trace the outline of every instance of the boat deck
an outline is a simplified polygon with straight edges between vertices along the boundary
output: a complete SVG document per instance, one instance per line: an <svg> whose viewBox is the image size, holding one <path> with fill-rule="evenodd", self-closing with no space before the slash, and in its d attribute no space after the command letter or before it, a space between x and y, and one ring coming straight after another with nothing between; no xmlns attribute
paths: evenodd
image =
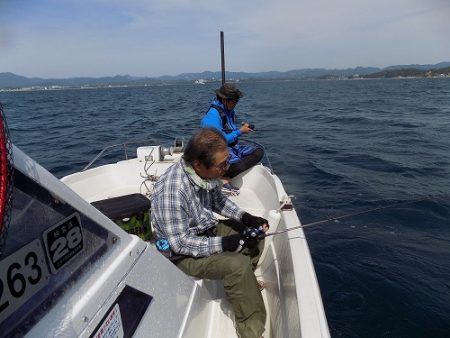
<svg viewBox="0 0 450 338"><path fill-rule="evenodd" d="M260 260L260 264L255 272L257 279L263 280L266 286L262 293L268 314L264 338L285 336L286 331L293 337L328 337L329 334L315 274L306 240L302 228L290 232L266 238L265 248ZM70 175L62 179L65 184L90 203L101 200L135 193L139 193L149 197L152 192L154 182L164 171L178 160L178 156L170 157L162 162L156 162L149 165L143 158L137 158L106 165ZM271 174L265 166L258 165L233 179L232 184L240 189L239 195L229 197L243 209L255 215L261 216L269 220L270 232L298 226L300 223L295 210L281 210L280 206L289 198L277 176ZM232 318L233 314L225 298L223 287L220 281L196 280L192 289L189 304L183 324L181 323L179 337L237 337Z"/></svg>

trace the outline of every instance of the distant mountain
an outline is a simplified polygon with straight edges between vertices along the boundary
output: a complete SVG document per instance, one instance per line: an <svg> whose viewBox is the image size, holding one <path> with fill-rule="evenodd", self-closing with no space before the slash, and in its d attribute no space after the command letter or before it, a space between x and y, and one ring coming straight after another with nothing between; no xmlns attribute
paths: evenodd
<svg viewBox="0 0 450 338"><path fill-rule="evenodd" d="M9 86L18 87L24 87L33 85L33 83L37 83L46 80L39 78L28 78L23 76L17 75L13 73L8 72L6 73L0 73L0 87L11 87Z"/></svg>
<svg viewBox="0 0 450 338"><path fill-rule="evenodd" d="M413 68L393 68L385 69L380 72L369 74L362 77L366 78L396 78L419 77L435 77L446 76L450 75L450 66L443 68L427 68L423 69Z"/></svg>
<svg viewBox="0 0 450 338"><path fill-rule="evenodd" d="M283 72L279 71L273 71L253 73L243 72L226 72L226 78L236 80L257 79L295 79L313 77L317 77L328 74L344 76L348 76L356 74L368 74L382 70L380 68L370 67L355 67L357 68L339 69L321 69L323 68L291 70ZM157 78L166 81L182 80L187 81L193 81L198 79L213 80L221 80L221 72L216 72L207 71L200 73L185 73L174 76L162 76Z"/></svg>
<svg viewBox="0 0 450 338"><path fill-rule="evenodd" d="M90 77L81 77L61 79L46 79L35 77L29 78L8 72L4 73L0 73L0 88L11 89L29 87L49 87L53 86L72 87L95 86L124 85L149 85L162 84L166 82L181 81L194 81L199 79L203 79L209 81L220 81L221 77L221 72L204 71L200 73L184 73L174 76L162 76L154 78L144 77L136 77L128 75L118 75L110 77L102 77L98 78ZM291 70L283 72L279 71L273 71L253 73L243 72L226 72L227 79L232 80L259 80L282 79L300 79L321 78L326 79L348 77L346 78L365 77L393 77L391 75L400 70L407 70L406 74L417 74L417 76L422 76L424 71L443 68L450 67L450 62L442 62L434 65L397 65L384 68L370 67L361 67L342 69L333 69L315 68Z"/></svg>
<svg viewBox="0 0 450 338"><path fill-rule="evenodd" d="M102 77L98 78L88 77L81 77L61 79L45 79L36 77L32 78L29 78L11 73L0 73L0 88L20 88L37 86L41 87L58 86L70 87L93 86L99 86L129 84L137 83L138 84L144 79L149 82L156 81L154 80L142 77L135 77L128 75L118 75L111 77Z"/></svg>
<svg viewBox="0 0 450 338"><path fill-rule="evenodd" d="M450 67L450 62L439 62L441 63L433 64L428 64L422 65L416 64L404 65L400 65L390 66L383 69L384 70L408 69L417 69L422 70L437 69Z"/></svg>

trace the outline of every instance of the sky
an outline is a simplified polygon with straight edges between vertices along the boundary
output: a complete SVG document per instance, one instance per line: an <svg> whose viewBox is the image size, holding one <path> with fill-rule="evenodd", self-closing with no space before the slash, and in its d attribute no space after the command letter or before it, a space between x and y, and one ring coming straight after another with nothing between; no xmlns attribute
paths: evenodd
<svg viewBox="0 0 450 338"><path fill-rule="evenodd" d="M153 77L203 71L220 71L220 31L224 31L226 70L247 72L280 71L308 68L353 68L359 66L383 67L402 64L431 64L450 60L450 0L442 0L219 0L0 0L0 72L10 72L29 77L60 78L88 76L93 77L124 75Z"/></svg>

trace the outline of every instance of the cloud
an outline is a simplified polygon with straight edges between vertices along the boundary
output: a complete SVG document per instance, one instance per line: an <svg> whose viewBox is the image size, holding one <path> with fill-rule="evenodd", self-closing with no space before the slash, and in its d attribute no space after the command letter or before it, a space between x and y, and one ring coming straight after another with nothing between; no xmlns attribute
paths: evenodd
<svg viewBox="0 0 450 338"><path fill-rule="evenodd" d="M244 31L251 32L251 41L245 41L243 45L252 46L254 50L264 50L264 55L270 55L274 64L282 64L285 70L297 67L341 67L361 65L388 65L394 62L402 62L401 57L388 58L388 54L393 53L411 61L417 55L416 63L426 59L425 50L431 59L439 60L432 54L447 55L442 48L445 42L444 36L448 26L443 16L448 14L448 5L442 2L406 1L343 1L335 2L320 0L315 2L295 1L283 1L283 6L274 3L261 5L249 20L243 20L242 25ZM262 67L268 67L266 62L254 54L248 53L248 58L259 61Z"/></svg>
<svg viewBox="0 0 450 338"><path fill-rule="evenodd" d="M340 1L324 0L239 1L171 0L130 0L125 2L117 0L40 0L34 1L16 0L0 10L0 42L2 49L0 71L20 71L25 75L49 76L104 75L124 74L153 76L220 69L219 31L225 31L227 69L238 71L261 71L319 67L385 66L396 63L431 63L448 59L450 48L446 36L449 30L450 4L443 0L400 0L394 1L344 0Z"/></svg>

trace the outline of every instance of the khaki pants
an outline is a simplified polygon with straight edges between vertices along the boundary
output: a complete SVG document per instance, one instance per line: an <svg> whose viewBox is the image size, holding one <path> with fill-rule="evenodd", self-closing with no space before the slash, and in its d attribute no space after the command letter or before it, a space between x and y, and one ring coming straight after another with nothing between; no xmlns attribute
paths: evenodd
<svg viewBox="0 0 450 338"><path fill-rule="evenodd" d="M240 253L230 252L225 252L201 258L186 258L180 261L177 265L182 271L189 275L203 279L214 279L223 281L226 296L234 311L236 328L240 338L260 338L263 332L266 318L266 313L264 303L254 273L254 269L262 252L264 245L264 241L259 241L258 246L252 249L245 248ZM222 223L217 224L217 236L227 236L237 232Z"/></svg>

